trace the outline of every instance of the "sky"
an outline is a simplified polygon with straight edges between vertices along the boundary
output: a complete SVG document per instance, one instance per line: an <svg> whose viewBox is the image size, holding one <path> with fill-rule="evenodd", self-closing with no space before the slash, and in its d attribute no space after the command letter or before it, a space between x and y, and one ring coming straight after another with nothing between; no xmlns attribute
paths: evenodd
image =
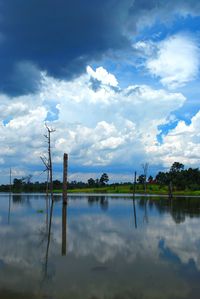
<svg viewBox="0 0 200 299"><path fill-rule="evenodd" d="M134 171L142 174L142 164L149 163L148 173L155 176L158 171L168 170L174 161L183 163L187 167L199 167L200 159L200 86L199 82L200 52L200 2L196 0L185 1L181 0L172 1L154 0L56 0L0 0L0 158L0 183L9 183L9 169L12 168L13 177L23 177L31 174L33 181L45 180L44 170L40 157L47 154L47 144L44 136L46 132L45 123L56 131L52 135L52 150L54 170L54 179L62 179L62 160L64 151L69 154L69 180L85 180L98 177L104 172L108 173L111 181L131 181Z"/></svg>

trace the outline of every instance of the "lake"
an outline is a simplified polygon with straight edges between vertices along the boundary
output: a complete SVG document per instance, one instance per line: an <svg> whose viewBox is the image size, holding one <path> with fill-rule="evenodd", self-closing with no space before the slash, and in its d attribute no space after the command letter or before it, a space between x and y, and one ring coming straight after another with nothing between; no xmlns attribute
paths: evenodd
<svg viewBox="0 0 200 299"><path fill-rule="evenodd" d="M42 298L51 299L71 298L92 299L120 299L167 298L171 299L186 298L199 298L200 290L200 198L178 198L171 201L163 197L146 197L136 196L134 201L126 196L78 195L68 196L68 205L63 207L61 196L57 195L52 210L48 206L45 196L40 194L16 195L0 194L0 299L38 299ZM52 212L51 224L49 227L50 211Z"/></svg>

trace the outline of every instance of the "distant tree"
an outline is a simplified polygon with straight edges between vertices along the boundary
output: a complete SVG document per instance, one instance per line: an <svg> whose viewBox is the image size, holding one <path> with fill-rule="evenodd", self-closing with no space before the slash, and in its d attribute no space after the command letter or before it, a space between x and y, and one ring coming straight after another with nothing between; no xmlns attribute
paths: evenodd
<svg viewBox="0 0 200 299"><path fill-rule="evenodd" d="M184 177L184 166L183 164L178 162L174 162L171 167L169 173L170 183L177 187L177 188L181 190L181 189L185 189L185 185L186 183Z"/></svg>
<svg viewBox="0 0 200 299"><path fill-rule="evenodd" d="M198 168L192 169L193 168L189 168L186 172L185 170L185 178L187 182L187 185L192 187L193 190L194 186L196 190L198 185L199 186L200 184L200 172ZM199 189L199 187L197 188Z"/></svg>
<svg viewBox="0 0 200 299"><path fill-rule="evenodd" d="M168 173L160 172L156 175L156 179L157 183L161 186L170 184L169 183L169 175Z"/></svg>
<svg viewBox="0 0 200 299"><path fill-rule="evenodd" d="M196 169L190 168L185 170L183 164L178 162L174 162L171 167L169 172L160 172L156 175L156 179L157 183L161 186L167 185L172 189L183 190L187 189L194 190L200 190L200 171L197 167Z"/></svg>
<svg viewBox="0 0 200 299"><path fill-rule="evenodd" d="M145 182L145 176L143 174L137 177L139 178L137 180L139 184L144 184Z"/></svg>
<svg viewBox="0 0 200 299"><path fill-rule="evenodd" d="M62 185L61 181L57 180L53 180L53 183L54 189L58 189L56 190L61 189L62 189L63 186Z"/></svg>
<svg viewBox="0 0 200 299"><path fill-rule="evenodd" d="M95 181L95 187L99 187L100 183L99 179L97 178Z"/></svg>
<svg viewBox="0 0 200 299"><path fill-rule="evenodd" d="M184 170L184 165L183 164L178 162L174 162L171 167L170 169L170 173L173 173L178 172L182 170Z"/></svg>
<svg viewBox="0 0 200 299"><path fill-rule="evenodd" d="M107 174L105 173L104 172L101 176L100 180L99 180L101 185L105 185L109 180L109 178Z"/></svg>
<svg viewBox="0 0 200 299"><path fill-rule="evenodd" d="M21 179L14 178L13 183L13 190L17 192L21 192L22 191L23 183L23 178Z"/></svg>
<svg viewBox="0 0 200 299"><path fill-rule="evenodd" d="M153 179L154 178L150 175L148 179L148 182L151 183L152 183Z"/></svg>
<svg viewBox="0 0 200 299"><path fill-rule="evenodd" d="M94 187L95 185L95 180L93 178L89 178L91 179L88 179L88 183L89 187Z"/></svg>

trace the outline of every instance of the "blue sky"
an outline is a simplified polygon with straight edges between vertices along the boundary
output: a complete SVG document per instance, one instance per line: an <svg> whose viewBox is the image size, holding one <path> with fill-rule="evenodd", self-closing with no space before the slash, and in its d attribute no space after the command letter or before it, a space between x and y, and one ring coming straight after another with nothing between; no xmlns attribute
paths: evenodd
<svg viewBox="0 0 200 299"><path fill-rule="evenodd" d="M45 132L45 122L56 130L52 137L52 144L55 178L61 178L63 152L67 152L70 158L69 175L70 180L86 180L90 177L97 178L103 172L108 172L112 181L122 181L131 180L134 171L142 173L141 163L149 162L149 174L155 175L158 171L169 168L174 161L179 161L187 167L199 167L200 157L200 101L199 71L200 61L200 1L124 0L91 1L71 0L46 1L0 0L0 50L1 78L0 87L1 107L0 111L1 125L0 161L1 183L7 182L10 166L13 171L13 176L20 177L33 174L33 180L42 180L46 178L40 175L42 168L40 158L46 151L46 144L43 136Z"/></svg>

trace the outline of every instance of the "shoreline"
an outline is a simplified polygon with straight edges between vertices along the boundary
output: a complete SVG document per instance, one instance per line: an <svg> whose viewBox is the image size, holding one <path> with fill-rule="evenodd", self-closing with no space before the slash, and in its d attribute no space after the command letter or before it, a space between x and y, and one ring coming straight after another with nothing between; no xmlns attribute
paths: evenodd
<svg viewBox="0 0 200 299"><path fill-rule="evenodd" d="M130 198L136 197L134 198L141 197L158 197L169 198L168 194L163 192L164 193L156 193L152 192L150 193L138 192L134 194L129 192L104 192L100 190L98 191L100 192L95 192L91 190L90 192L78 190L68 190L67 194L71 197L80 196L103 196L118 197L122 197L122 196ZM7 195L21 196L26 195L45 195L45 192L11 192L13 193L7 192L0 192L0 196ZM190 193L178 192L174 192L173 194L172 201L174 197L175 198L184 197L186 198L188 197L195 198L200 198L200 191L199 194ZM54 196L62 196L62 190L54 190Z"/></svg>

